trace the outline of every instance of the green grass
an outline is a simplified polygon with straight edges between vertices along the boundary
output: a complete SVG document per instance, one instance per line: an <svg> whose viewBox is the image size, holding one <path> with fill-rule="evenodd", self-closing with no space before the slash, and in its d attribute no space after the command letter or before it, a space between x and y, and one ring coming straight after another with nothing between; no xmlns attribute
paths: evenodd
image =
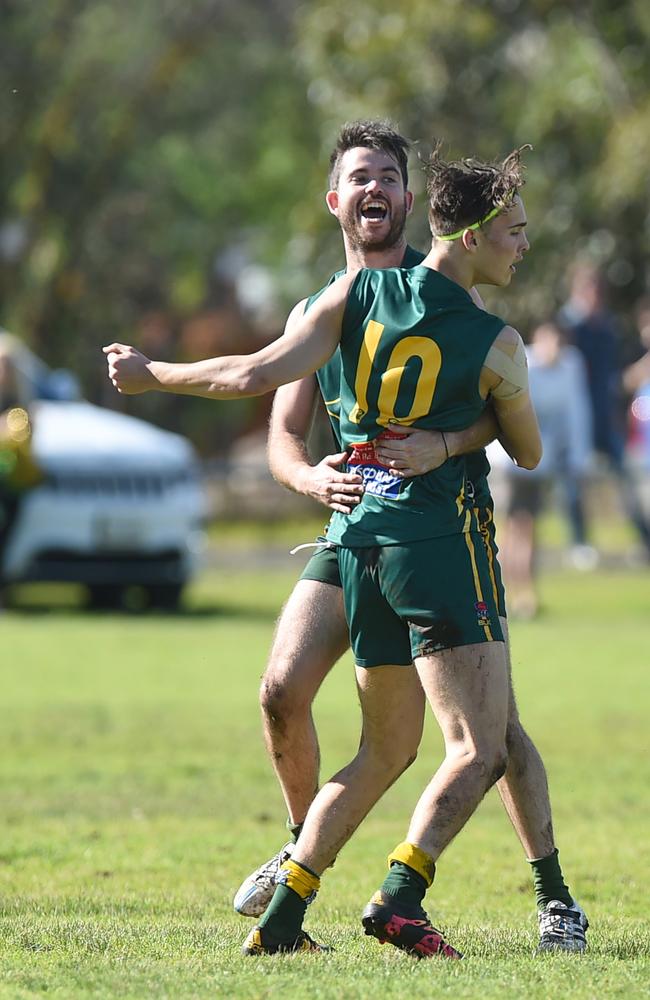
<svg viewBox="0 0 650 1000"><path fill-rule="evenodd" d="M416 963L360 934L358 912L383 876L386 854L403 836L412 806L440 756L440 740L429 724L418 760L370 815L324 880L320 897L309 913L308 929L337 948L335 954L244 961L238 951L250 924L232 913L230 900L242 877L282 844L285 813L261 745L256 694L278 607L294 582L296 571L224 571L204 575L190 596L189 614L179 617L82 615L69 603L47 613L35 597L30 608L3 613L0 718L1 839L0 844L0 997L256 998L385 998L478 997L585 998L650 996L650 931L646 915L650 873L650 760L648 663L650 648L650 577L644 572L554 575L542 578L545 615L533 624L512 624L516 684L523 719L545 757L551 784L556 829L565 874L591 917L590 952L586 957L534 958L535 912L528 867L494 792L442 859L429 908L469 959L462 963ZM360 721L350 661L346 657L326 682L316 704L325 777L355 753Z"/></svg>

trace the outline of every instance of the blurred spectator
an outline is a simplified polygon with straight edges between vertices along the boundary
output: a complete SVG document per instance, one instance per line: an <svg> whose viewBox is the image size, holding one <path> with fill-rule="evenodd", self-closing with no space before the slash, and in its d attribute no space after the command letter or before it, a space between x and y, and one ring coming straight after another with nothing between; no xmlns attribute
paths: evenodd
<svg viewBox="0 0 650 1000"><path fill-rule="evenodd" d="M583 263L575 265L572 275L570 297L560 311L560 322L570 333L572 341L585 360L592 413L594 446L596 451L610 458L615 465L621 465L624 443L621 413L621 369L619 332L613 315L605 308L605 281L600 270L592 264Z"/></svg>
<svg viewBox="0 0 650 1000"><path fill-rule="evenodd" d="M650 296L644 296L637 302L635 310L635 317L638 330L640 345L643 352L638 360L625 369L623 376L623 384L627 393L633 398L638 392L650 384Z"/></svg>
<svg viewBox="0 0 650 1000"><path fill-rule="evenodd" d="M632 478L638 505L645 516L647 524L650 517L650 296L645 296L636 304L635 315L642 354L635 362L625 369L623 376L623 385L630 399L629 416L628 460L626 466Z"/></svg>
<svg viewBox="0 0 650 1000"><path fill-rule="evenodd" d="M584 363L578 349L566 343L566 336L555 322L545 322L535 329L528 352L531 396L536 407L544 449L543 457L537 469L532 472L508 465L511 490L502 556L510 609L516 617L532 618L538 611L538 597L535 582L536 542L536 521L552 488L562 492L572 525L581 517L583 481L591 459L593 442L590 404Z"/></svg>
<svg viewBox="0 0 650 1000"><path fill-rule="evenodd" d="M615 319L606 306L604 277L600 269L590 263L578 263L573 270L569 298L560 311L559 320L570 332L572 342L583 356L586 367L593 426L594 448L614 473L621 489L624 507L642 542L646 555L650 558L650 525L644 516L633 485L624 465L625 442L622 367L620 357L620 335ZM588 544L588 534L583 506L577 503L571 512L575 565L579 568L588 568L597 561L596 551Z"/></svg>
<svg viewBox="0 0 650 1000"><path fill-rule="evenodd" d="M15 363L10 338L6 336L0 342L0 585L3 578L2 571L5 552L12 528L18 516L24 491L39 480L40 476L31 454L31 428L28 413L28 406L31 401L27 385Z"/></svg>

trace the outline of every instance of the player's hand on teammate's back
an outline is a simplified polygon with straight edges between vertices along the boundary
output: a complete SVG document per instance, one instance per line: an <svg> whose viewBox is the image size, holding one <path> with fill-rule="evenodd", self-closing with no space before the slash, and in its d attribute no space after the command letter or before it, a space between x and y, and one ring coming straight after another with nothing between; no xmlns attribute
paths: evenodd
<svg viewBox="0 0 650 1000"><path fill-rule="evenodd" d="M331 509L348 515L360 501L363 490L363 481L361 476L355 473L343 472L338 468L345 462L347 455L346 451L338 454L325 456L318 464L306 470L301 491Z"/></svg>
<svg viewBox="0 0 650 1000"><path fill-rule="evenodd" d="M448 458L442 435L439 431L399 426L400 438L380 437L375 441L375 450L378 460L397 474L405 478L423 474L436 469Z"/></svg>
<svg viewBox="0 0 650 1000"><path fill-rule="evenodd" d="M108 371L108 377L119 393L126 394L138 394L155 387L156 381L148 366L151 364L151 360L131 346L116 343L105 346L102 350L107 357Z"/></svg>

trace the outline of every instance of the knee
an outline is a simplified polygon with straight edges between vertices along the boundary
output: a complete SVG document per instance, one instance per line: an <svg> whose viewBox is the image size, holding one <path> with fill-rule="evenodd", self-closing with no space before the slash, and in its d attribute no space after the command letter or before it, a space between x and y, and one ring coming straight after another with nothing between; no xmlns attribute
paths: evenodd
<svg viewBox="0 0 650 1000"><path fill-rule="evenodd" d="M422 738L422 727L419 728L415 719L412 726L405 727L398 740L393 741L391 745L390 750L396 762L397 774L400 775L404 772L416 761Z"/></svg>
<svg viewBox="0 0 650 1000"><path fill-rule="evenodd" d="M399 776L403 773L414 763L417 758L419 748L407 747L398 762L398 766L399 768L397 776Z"/></svg>
<svg viewBox="0 0 650 1000"><path fill-rule="evenodd" d="M296 705L291 686L283 683L280 679L269 677L264 677L260 686L259 701L262 714L269 724L274 725L282 724L292 713L295 709Z"/></svg>
<svg viewBox="0 0 650 1000"><path fill-rule="evenodd" d="M523 742L525 738L525 734L520 720L518 716L514 716L513 718L509 718L506 729L506 747L509 755L516 752L518 748Z"/></svg>
<svg viewBox="0 0 650 1000"><path fill-rule="evenodd" d="M538 752L531 738L523 726L518 716L516 714L513 718L508 720L506 731L506 746L509 758L512 761L530 757L532 755L538 756Z"/></svg>
<svg viewBox="0 0 650 1000"><path fill-rule="evenodd" d="M476 776L477 781L483 785L485 792L502 778L507 770L508 762L508 753L505 742L497 744L490 744L475 746L470 749L466 749L461 752L459 762L464 769L472 771Z"/></svg>
<svg viewBox="0 0 650 1000"><path fill-rule="evenodd" d="M409 741L403 743L394 741L386 742L363 738L360 747L360 753L372 762L373 769L384 776L389 783L393 782L413 764L417 757L418 746Z"/></svg>
<svg viewBox="0 0 650 1000"><path fill-rule="evenodd" d="M544 772L544 764L536 747L531 738L517 718L508 723L506 734L506 745L508 753L509 770L513 778L521 778L528 770L533 770L539 773Z"/></svg>
<svg viewBox="0 0 650 1000"><path fill-rule="evenodd" d="M489 788L495 784L505 775L508 765L508 753L507 746L504 744L493 756L489 762L487 771L488 775L488 782L486 787Z"/></svg>

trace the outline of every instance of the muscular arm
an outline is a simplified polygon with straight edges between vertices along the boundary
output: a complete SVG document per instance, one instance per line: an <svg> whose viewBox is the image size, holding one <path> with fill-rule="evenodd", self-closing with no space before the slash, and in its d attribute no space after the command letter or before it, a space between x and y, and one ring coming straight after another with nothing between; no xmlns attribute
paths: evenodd
<svg viewBox="0 0 650 1000"><path fill-rule="evenodd" d="M301 469L310 464L306 442L312 422L316 403L317 391L317 382L314 375L278 388L275 395L270 419L267 446L270 471L278 482L297 492L303 492L298 480Z"/></svg>
<svg viewBox="0 0 650 1000"><path fill-rule="evenodd" d="M341 472L338 468L346 457L346 452L325 456L317 465L312 465L306 445L306 439L310 429L318 390L315 376L279 388L276 393L270 423L268 441L268 456L270 469L275 479L296 492L309 496L333 510L348 514L359 501L363 490L361 477L356 474Z"/></svg>
<svg viewBox="0 0 650 1000"><path fill-rule="evenodd" d="M173 364L150 360L130 346L115 343L103 348L107 357L110 380L120 393L134 394L154 390L220 399L227 399L261 395L285 383L291 382L315 371L327 361L334 351L340 338L342 320L349 290L355 275L343 276L329 288L306 314L296 318L295 308L289 317L283 336L252 355L220 357L190 364Z"/></svg>
<svg viewBox="0 0 650 1000"><path fill-rule="evenodd" d="M491 407L489 405L481 416L469 427L463 430L453 431L442 431L399 427L399 433L405 435L404 439L379 438L375 446L377 455L380 461L403 477L421 475L437 468L445 462L448 457L466 454L479 450L499 436L500 429Z"/></svg>
<svg viewBox="0 0 650 1000"><path fill-rule="evenodd" d="M500 428L499 438L517 465L532 470L538 465L542 454L542 444L536 415L528 389L527 368L523 343L518 332L511 327L504 327L496 339L483 367L480 382L480 391L485 397L490 393L495 416Z"/></svg>

